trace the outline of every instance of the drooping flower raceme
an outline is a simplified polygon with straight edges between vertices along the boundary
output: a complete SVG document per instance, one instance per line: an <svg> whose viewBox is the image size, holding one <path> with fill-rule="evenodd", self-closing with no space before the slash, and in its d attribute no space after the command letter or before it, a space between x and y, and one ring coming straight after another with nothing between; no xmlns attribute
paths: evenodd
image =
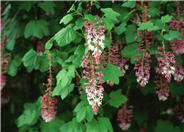
<svg viewBox="0 0 184 132"><path fill-rule="evenodd" d="M124 131L128 130L130 128L131 124L132 116L133 116L133 112L131 108L129 109L127 109L127 104L124 104L121 109L119 109L117 117L117 119L120 123L119 122L119 127Z"/></svg>
<svg viewBox="0 0 184 132"><path fill-rule="evenodd" d="M166 101L169 95L169 87L167 79L161 74L158 72L158 74L156 74L155 78L156 78L155 82L154 80L156 93L158 96L159 100L164 101ZM156 68L156 73L158 70L158 68Z"/></svg>
<svg viewBox="0 0 184 132"><path fill-rule="evenodd" d="M184 69L180 63L178 62L176 62L175 69L175 71L173 75L174 76L174 80L178 81L176 82L181 82L184 78Z"/></svg>
<svg viewBox="0 0 184 132"><path fill-rule="evenodd" d="M97 64L99 64L98 60L102 53L102 51L105 47L104 42L103 42L105 39L105 33L104 35L105 30L105 26L104 26L102 21L98 19L98 16L97 16L94 21L89 22L87 19L84 24L85 28L86 35L88 46L88 48L92 51L92 55L93 55L95 59Z"/></svg>
<svg viewBox="0 0 184 132"><path fill-rule="evenodd" d="M136 70L136 74L135 72L137 78L137 82L139 83L141 87L143 87L147 84L150 77L150 73L149 70L150 72L150 67L149 63L151 62L150 58L150 54L143 49L142 52L143 54L141 58L140 55L137 54L136 57L138 58L134 60L137 62L135 63L134 70Z"/></svg>
<svg viewBox="0 0 184 132"><path fill-rule="evenodd" d="M157 52L158 56L159 55L161 56L157 58L158 64L157 72L159 72L163 75L164 75L168 82L172 81L171 80L171 75L174 75L175 71L175 64L176 62L174 57L175 57L173 53L169 51L166 52L164 48L159 48L161 47L157 48L162 51L161 52Z"/></svg>
<svg viewBox="0 0 184 132"><path fill-rule="evenodd" d="M41 112L42 114L42 118L46 121L44 122L49 122L55 118L56 112L57 107L55 106L57 103L57 99L53 97L52 98L52 94L51 96L49 92L47 93L41 97L42 108Z"/></svg>
<svg viewBox="0 0 184 132"><path fill-rule="evenodd" d="M175 40L171 41L170 42L171 49L177 54L179 55L180 54L184 54L184 39L179 40L177 37ZM184 19L181 18L180 20L177 20L173 17L171 21L170 22L169 28L172 29L177 30L184 38Z"/></svg>
<svg viewBox="0 0 184 132"><path fill-rule="evenodd" d="M52 66L50 54L48 55L49 63L49 74L48 83L43 85L46 86L47 89L45 91L45 96L44 94L41 98L42 108L41 112L42 114L42 118L46 121L44 122L49 122L55 118L56 112L57 107L55 106L57 103L57 98L53 97L52 96L52 68L51 70Z"/></svg>
<svg viewBox="0 0 184 132"><path fill-rule="evenodd" d="M83 59L82 65L85 69L83 70L83 74L84 74L83 78L88 80L88 82L84 84L86 87L87 98L90 105L91 105L95 115L96 115L98 111L98 107L102 104L103 94L104 89L102 85L103 84L103 80L101 79L103 76L102 72L98 72L95 70L101 68L95 65L95 61L91 58L93 57L85 56L83 56L84 60Z"/></svg>
<svg viewBox="0 0 184 132"><path fill-rule="evenodd" d="M87 41L89 50L86 56L83 56L84 60L83 59L82 66L84 67L83 74L84 74L83 78L86 79L87 79L87 83L84 84L86 88L87 98L89 103L92 107L94 114L97 115L99 108L100 105L102 104L103 94L104 89L102 85L103 84L103 80L102 79L103 75L102 72L96 70L103 67L104 66L99 63L101 63L101 59L102 51L105 47L103 41L105 38L104 31L105 33L105 27L106 26L102 25L102 21L97 18L99 17L96 17L94 21L88 22L90 21L85 21L84 25L85 27Z"/></svg>

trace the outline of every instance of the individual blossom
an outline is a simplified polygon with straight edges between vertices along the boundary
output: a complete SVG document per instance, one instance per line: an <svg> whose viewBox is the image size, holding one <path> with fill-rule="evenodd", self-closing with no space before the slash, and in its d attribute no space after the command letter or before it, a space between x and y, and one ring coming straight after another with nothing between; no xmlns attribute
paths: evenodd
<svg viewBox="0 0 184 132"><path fill-rule="evenodd" d="M125 103L121 108L121 110L120 108L117 115L117 119L119 122L119 127L124 131L128 130L130 128L131 124L132 117L133 113L132 108L127 109L129 108L127 108L127 103Z"/></svg>
<svg viewBox="0 0 184 132"><path fill-rule="evenodd" d="M174 76L174 80L178 81L176 82L181 82L184 78L184 69L180 63L176 62L175 69L175 71L173 75Z"/></svg>
<svg viewBox="0 0 184 132"><path fill-rule="evenodd" d="M92 52L92 56L93 55L95 59L97 64L99 64L98 60L102 53L102 51L105 47L104 42L103 42L105 39L105 33L104 35L105 30L105 26L104 26L102 21L98 19L100 18L97 16L94 21L89 22L87 19L84 24L86 35L87 42L89 50L93 51Z"/></svg>
<svg viewBox="0 0 184 132"><path fill-rule="evenodd" d="M103 94L104 89L102 85L103 84L103 80L102 79L103 75L102 72L98 71L98 73L96 70L101 68L101 66L99 66L94 62L96 62L93 57L92 55L91 57L89 52L87 56L83 56L84 60L83 59L82 66L84 67L83 74L84 74L83 78L88 80L88 82L84 84L86 88L87 98L90 105L91 105L95 115L97 115L99 108L100 105L102 104Z"/></svg>
<svg viewBox="0 0 184 132"><path fill-rule="evenodd" d="M46 86L47 90L46 88L45 93L41 98L42 108L41 112L42 114L42 118L46 121L44 122L49 122L55 118L56 112L57 107L55 106L57 103L57 98L53 97L52 96L52 68L51 70L52 66L51 59L50 54L48 55L49 63L49 76L48 83L43 85Z"/></svg>
<svg viewBox="0 0 184 132"><path fill-rule="evenodd" d="M149 63L151 62L150 58L150 54L143 49L142 52L142 54L143 52L142 57L138 54L136 55L137 59L135 59L135 63L136 62L134 66L134 70L136 70L135 75L136 73L137 81L140 85L142 87L143 87L147 84L150 77L150 65Z"/></svg>
<svg viewBox="0 0 184 132"><path fill-rule="evenodd" d="M158 96L159 100L164 101L166 101L168 99L169 93L169 87L167 79L161 74L157 73L155 77L157 79L153 82L155 83L155 87L156 93ZM158 67L157 66L156 71L158 71Z"/></svg>
<svg viewBox="0 0 184 132"><path fill-rule="evenodd" d="M159 73L162 74L167 80L169 83L171 80L171 74L172 76L175 72L175 63L176 63L174 54L173 53L169 51L165 51L165 49L160 47L157 48L162 51L157 52L155 53L161 56L157 58L158 64L157 72L161 72Z"/></svg>

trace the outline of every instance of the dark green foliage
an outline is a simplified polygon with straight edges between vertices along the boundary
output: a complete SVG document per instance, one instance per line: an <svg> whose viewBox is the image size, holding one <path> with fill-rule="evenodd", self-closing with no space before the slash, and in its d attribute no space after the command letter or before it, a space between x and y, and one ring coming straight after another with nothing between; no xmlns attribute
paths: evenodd
<svg viewBox="0 0 184 132"><path fill-rule="evenodd" d="M133 116L131 128L126 132L140 132L142 127L148 132L182 132L184 128L180 122L175 117L173 111L174 106L179 103L184 93L184 87L183 82L177 82L172 78L170 85L170 95L168 100L164 102L159 102L156 96L155 91L154 77L155 75L154 68L157 64L156 59L157 46L161 46L162 41L165 41L166 50L169 50L169 41L177 39L182 41L183 37L178 31L169 29L169 23L173 17L172 14L176 13L176 7L173 2L161 1L149 3L149 14L150 22L136 24L135 20L135 13L139 13L144 9L140 8L136 8L136 1L116 1L113 3L110 1L96 1L43 1L15 2L5 1L1 2L4 8L1 17L4 20L2 34L6 36L6 44L3 48L5 51L11 53L11 59L6 76L6 84L1 93L3 98L9 96L9 103L2 105L1 128L3 132L64 132L120 132L117 119L117 113L120 107L126 103L133 105ZM86 79L82 78L82 68L81 63L88 50L84 26L84 20L94 20L97 14L105 25L106 31L105 47L111 47L109 36L110 32L112 33L112 40L114 44L121 44L123 48L120 52L120 56L131 60L128 62L129 68L124 76L119 68L113 64L109 63L100 70L103 74L103 81L115 83L113 88L104 83L104 96L102 105L99 109L99 115L94 115L91 105L88 103L85 91L85 87ZM151 77L148 84L144 87L140 87L136 80L134 69L135 60L138 53L142 57L142 53L138 49L141 39L138 35L138 31L154 31L155 43L146 49L151 55L152 60L151 65ZM51 55L53 82L53 91L52 95L58 99L56 119L46 124L41 117L41 107L40 98L46 89L42 84L47 81L49 64L48 56L49 52ZM183 65L183 55L176 55L175 59ZM167 109L172 109L172 113L167 113ZM129 97L126 96L127 89L129 89ZM124 41L127 45L123 45Z"/></svg>

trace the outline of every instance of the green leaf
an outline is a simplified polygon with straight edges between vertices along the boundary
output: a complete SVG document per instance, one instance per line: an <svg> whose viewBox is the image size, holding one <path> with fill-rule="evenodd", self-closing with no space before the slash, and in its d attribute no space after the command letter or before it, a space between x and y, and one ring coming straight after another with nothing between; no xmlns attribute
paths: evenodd
<svg viewBox="0 0 184 132"><path fill-rule="evenodd" d="M88 119L86 120L91 121L93 118L93 111L91 107L88 103L86 99L85 101L80 101L82 102L78 103L74 110L74 111L76 114L76 118L77 122L80 122L84 120L84 119Z"/></svg>
<svg viewBox="0 0 184 132"><path fill-rule="evenodd" d="M127 44L134 42L136 37L137 37L136 25L135 24L132 24L128 25L125 33L125 37Z"/></svg>
<svg viewBox="0 0 184 132"><path fill-rule="evenodd" d="M100 130L99 125L97 120L93 119L93 120L87 123L86 126L86 132L100 132Z"/></svg>
<svg viewBox="0 0 184 132"><path fill-rule="evenodd" d="M105 27L107 30L108 31L110 32L114 26L113 22L108 18L102 18L103 23L104 21Z"/></svg>
<svg viewBox="0 0 184 132"><path fill-rule="evenodd" d="M44 121L42 121L40 126L41 130L41 132L58 132L61 125L64 124L64 121L63 121L56 117L55 119L50 122L47 122L47 123Z"/></svg>
<svg viewBox="0 0 184 132"><path fill-rule="evenodd" d="M4 33L7 34L7 40L6 49L7 49L11 51L14 49L16 43L16 39L22 36L23 36L24 24L16 22L12 23L11 22L10 26L4 27L9 29L6 30L8 31Z"/></svg>
<svg viewBox="0 0 184 132"><path fill-rule="evenodd" d="M22 1L24 2L20 2L18 5L20 6L18 6L19 10L26 10L28 13L32 7L35 3L36 2L30 1Z"/></svg>
<svg viewBox="0 0 184 132"><path fill-rule="evenodd" d="M175 40L176 38L180 40L182 40L183 37L179 32L171 30L170 29L169 34L166 34L163 36L165 40L172 41L170 40Z"/></svg>
<svg viewBox="0 0 184 132"><path fill-rule="evenodd" d="M113 129L111 123L109 119L105 117L99 117L101 118L97 118L99 119L97 120L94 119L86 124L86 128L87 128L86 132L113 132Z"/></svg>
<svg viewBox="0 0 184 132"><path fill-rule="evenodd" d="M11 62L8 68L8 75L13 76L15 76L17 74L18 68L21 64L21 56L18 55L14 57L12 61L11 59Z"/></svg>
<svg viewBox="0 0 184 132"><path fill-rule="evenodd" d="M74 76L75 78L75 66L73 65L71 65L67 68L69 69L63 69L57 74L56 78L57 82L56 87L55 87L53 92L53 96L60 95L61 95L61 98L64 99L73 89L73 84L70 85L70 84L72 80Z"/></svg>
<svg viewBox="0 0 184 132"><path fill-rule="evenodd" d="M53 9L57 6L56 5L54 2L50 1L45 1L47 2L42 2L37 5L41 8L46 12L51 12L51 14L54 14L55 13L55 9Z"/></svg>
<svg viewBox="0 0 184 132"><path fill-rule="evenodd" d="M64 88L62 88L60 92L62 100L64 100L74 89L74 84L71 84L69 85Z"/></svg>
<svg viewBox="0 0 184 132"><path fill-rule="evenodd" d="M42 72L46 72L47 71L49 67L49 63L48 56L38 56L37 59L37 63L38 61L37 66L39 66L34 68L34 69L38 69Z"/></svg>
<svg viewBox="0 0 184 132"><path fill-rule="evenodd" d="M100 127L100 132L103 132L101 131L106 132L113 132L113 128L109 119L110 118L103 117L99 118L99 119L98 123Z"/></svg>
<svg viewBox="0 0 184 132"><path fill-rule="evenodd" d="M101 11L104 13L105 17L116 23L120 21L116 18L121 15L120 14L116 12L111 8L101 8Z"/></svg>
<svg viewBox="0 0 184 132"><path fill-rule="evenodd" d="M157 124L155 128L155 132L181 132L179 128L180 127L174 127L172 123L170 121L166 120L159 120L158 119Z"/></svg>
<svg viewBox="0 0 184 132"><path fill-rule="evenodd" d="M128 58L132 59L131 60L131 63L134 64L135 63L134 59L137 59L135 55L138 54L141 56L142 54L138 49L138 44L136 43L132 44L130 44L125 47L122 51L122 56Z"/></svg>
<svg viewBox="0 0 184 132"><path fill-rule="evenodd" d="M24 110L23 114L18 117L17 122L17 127L20 127L26 125L34 125L37 121L37 120L40 115L40 110L37 108L39 108L36 103L26 103L24 106Z"/></svg>
<svg viewBox="0 0 184 132"><path fill-rule="evenodd" d="M122 72L118 69L118 67L109 63L108 63L106 67L102 69L101 69L103 74L103 78L101 78L105 81L107 81L107 80L112 82L116 84L119 84L119 77L122 77L123 76ZM112 76L109 76L110 75Z"/></svg>
<svg viewBox="0 0 184 132"><path fill-rule="evenodd" d="M83 18L78 18L75 22L74 30L82 29L84 25L83 26L84 20Z"/></svg>
<svg viewBox="0 0 184 132"><path fill-rule="evenodd" d="M64 23L65 25L69 23L73 18L74 17L70 14L67 15L66 15L60 20L59 24Z"/></svg>
<svg viewBox="0 0 184 132"><path fill-rule="evenodd" d="M40 39L44 36L50 35L49 34L49 26L48 28L49 23L45 20L30 20L32 21L28 21L30 22L26 25L24 33L25 38L29 38L31 36L36 37Z"/></svg>
<svg viewBox="0 0 184 132"><path fill-rule="evenodd" d="M124 2L122 5L123 7L134 8L136 5L136 1L126 1L128 2Z"/></svg>
<svg viewBox="0 0 184 132"><path fill-rule="evenodd" d="M153 17L158 16L160 16L160 12L158 8L154 7L150 7L152 8L149 8L149 10L148 14Z"/></svg>
<svg viewBox="0 0 184 132"><path fill-rule="evenodd" d="M53 38L51 38L51 39L47 41L45 45L45 49L50 50L52 48L53 44Z"/></svg>
<svg viewBox="0 0 184 132"><path fill-rule="evenodd" d="M172 17L173 16L167 15L163 16L161 18L162 23L167 23L171 21Z"/></svg>
<svg viewBox="0 0 184 132"><path fill-rule="evenodd" d="M147 23L143 23L139 24L139 26L138 30L143 30L154 31L159 30L159 27L152 24L154 23L151 22L145 22Z"/></svg>
<svg viewBox="0 0 184 132"><path fill-rule="evenodd" d="M110 96L109 104L114 107L118 108L119 106L127 101L127 97L126 96L121 94L121 89L114 91L111 92L109 96Z"/></svg>
<svg viewBox="0 0 184 132"><path fill-rule="evenodd" d="M115 32L119 35L126 31L126 27L124 27L128 24L126 23L122 23L117 27L115 27Z"/></svg>
<svg viewBox="0 0 184 132"><path fill-rule="evenodd" d="M66 123L60 127L60 132L84 132L82 128L82 124L81 124L76 121L76 118L73 118L72 121L71 121L67 123Z"/></svg>
<svg viewBox="0 0 184 132"><path fill-rule="evenodd" d="M8 68L8 75L13 76L15 76L17 74L17 70L16 61L13 60L13 62L12 60Z"/></svg>
<svg viewBox="0 0 184 132"><path fill-rule="evenodd" d="M87 109L87 105L82 101L75 107L74 112L76 112L76 118L77 122L80 122L84 120L86 116Z"/></svg>
<svg viewBox="0 0 184 132"><path fill-rule="evenodd" d="M31 67L32 69L36 67L37 67L37 62L38 64L37 57L37 52L32 49L30 50L26 53L22 59L22 61L25 67Z"/></svg>
<svg viewBox="0 0 184 132"><path fill-rule="evenodd" d="M71 24L66 27L62 29L57 33L55 34L54 38L56 41L58 45L58 46L62 47L69 44L73 41L75 40L76 36L76 31L74 31Z"/></svg>

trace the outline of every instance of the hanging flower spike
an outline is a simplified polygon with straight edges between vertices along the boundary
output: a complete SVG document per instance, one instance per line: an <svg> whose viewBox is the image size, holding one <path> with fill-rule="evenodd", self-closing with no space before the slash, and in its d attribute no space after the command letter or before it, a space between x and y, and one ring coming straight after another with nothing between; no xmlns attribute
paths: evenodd
<svg viewBox="0 0 184 132"><path fill-rule="evenodd" d="M164 76L158 73L155 77L157 80L154 81L154 82L156 86L155 87L156 93L158 96L159 100L164 101L166 101L169 95L169 90L168 81L164 78L166 77L162 77ZM157 69L156 71L158 71Z"/></svg>
<svg viewBox="0 0 184 132"><path fill-rule="evenodd" d="M41 112L42 114L42 118L46 121L44 122L49 122L55 118L56 112L55 110L58 108L55 106L57 103L57 99L55 98L50 97L50 96L49 94L45 94L45 95L41 97L42 108Z"/></svg>
<svg viewBox="0 0 184 132"><path fill-rule="evenodd" d="M150 72L150 67L149 63L151 62L150 58L150 54L147 52L145 51L147 50L142 50L142 52L143 54L141 58L140 57L139 55L136 55L137 59L134 60L138 63L135 63L134 70L136 70L136 73L135 73L137 77L137 82L141 85L139 86L143 87L147 84L150 77L150 73L149 70Z"/></svg>
<svg viewBox="0 0 184 132"><path fill-rule="evenodd" d="M92 55L93 55L95 59L97 64L100 64L99 59L100 55L101 57L102 51L105 47L104 42L103 42L105 39L105 33L104 35L105 30L105 26L104 26L102 21L100 20L98 20L98 16L97 16L94 21L89 22L87 19L84 24L86 35L88 46L89 49L93 52Z"/></svg>
<svg viewBox="0 0 184 132"><path fill-rule="evenodd" d="M184 54L184 39L180 40L179 41L176 37L176 39L172 41L170 41L170 46L174 53L176 53L178 55ZM179 20L177 20L173 17L171 21L170 22L169 28L172 29L177 30L184 38L184 20L182 18Z"/></svg>
<svg viewBox="0 0 184 132"><path fill-rule="evenodd" d="M48 56L49 62L49 77L48 82L49 83L45 84L42 85L46 86L47 89L45 91L45 96L44 94L41 98L42 108L41 112L42 114L42 118L46 121L44 122L49 122L55 118L56 112L57 107L55 106L57 103L57 98L53 97L52 96L52 79L53 81L52 76L52 66L51 59L50 55L51 57L50 52Z"/></svg>
<svg viewBox="0 0 184 132"><path fill-rule="evenodd" d="M158 72L164 76L165 76L165 77L169 83L171 80L171 75L174 75L175 71L175 64L176 62L174 57L175 57L173 53L169 51L166 52L164 48L158 47L159 50L161 50L161 52L157 52L155 53L159 55L162 56L157 58L158 64L157 72Z"/></svg>
<svg viewBox="0 0 184 132"><path fill-rule="evenodd" d="M99 109L98 107L102 104L103 94L104 89L102 85L103 84L103 80L101 79L103 76L102 72L97 72L96 69L102 68L98 66L95 66L94 64L94 60L92 56L91 57L89 56L83 56L84 60L83 59L82 65L85 69L83 70L83 74L84 74L83 78L88 80L88 82L84 84L86 87L87 98L90 105L91 105L95 115L97 115Z"/></svg>
<svg viewBox="0 0 184 132"><path fill-rule="evenodd" d="M127 105L126 102L118 112L117 119L120 123L119 122L119 127L124 131L128 130L130 128L131 124L131 123L133 112L131 108L129 109L127 109Z"/></svg>
<svg viewBox="0 0 184 132"><path fill-rule="evenodd" d="M84 60L83 59L82 65L85 69L83 70L83 74L84 74L83 78L88 80L88 82L84 84L86 87L87 98L89 103L92 107L94 114L97 115L99 108L100 105L102 104L103 94L104 89L102 85L103 84L103 80L102 79L103 75L102 72L98 71L97 73L97 69L99 69L103 67L103 65L100 65L101 61L102 51L105 47L104 43L102 42L105 40L105 36L104 31L105 33L105 26L102 24L103 22L97 18L99 17L97 16L94 21L88 22L90 21L85 21L84 25L85 29L88 46L89 50L87 56L83 56Z"/></svg>
<svg viewBox="0 0 184 132"><path fill-rule="evenodd" d="M181 82L184 78L184 69L181 65L180 63L176 62L175 71L173 75L174 76L174 80L178 81L176 82Z"/></svg>

